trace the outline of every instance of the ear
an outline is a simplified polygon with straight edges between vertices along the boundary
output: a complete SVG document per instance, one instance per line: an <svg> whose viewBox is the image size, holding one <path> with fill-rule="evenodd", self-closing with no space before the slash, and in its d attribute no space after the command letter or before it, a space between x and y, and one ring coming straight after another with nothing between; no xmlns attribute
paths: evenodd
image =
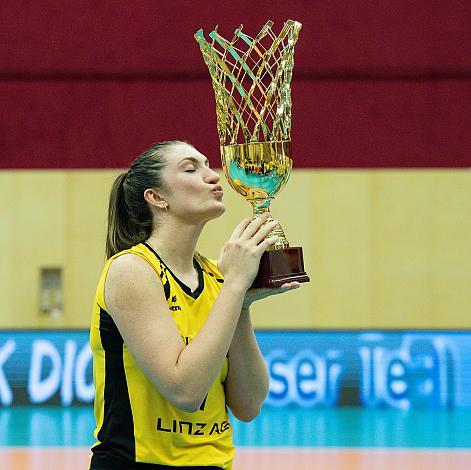
<svg viewBox="0 0 471 470"><path fill-rule="evenodd" d="M164 199L160 193L154 189L150 188L144 191L144 199L154 207L163 208L164 205L168 205Z"/></svg>

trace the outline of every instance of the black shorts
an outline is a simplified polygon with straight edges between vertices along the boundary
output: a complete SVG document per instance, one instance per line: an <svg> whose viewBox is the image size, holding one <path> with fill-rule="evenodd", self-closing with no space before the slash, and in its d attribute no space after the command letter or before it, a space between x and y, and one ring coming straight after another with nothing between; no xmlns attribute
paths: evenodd
<svg viewBox="0 0 471 470"><path fill-rule="evenodd" d="M192 470L222 470L221 467L211 466L187 466L183 467L169 466L157 464L142 463L138 463L122 459L109 454L93 454L92 456L90 470L165 470L173 470L177 469Z"/></svg>

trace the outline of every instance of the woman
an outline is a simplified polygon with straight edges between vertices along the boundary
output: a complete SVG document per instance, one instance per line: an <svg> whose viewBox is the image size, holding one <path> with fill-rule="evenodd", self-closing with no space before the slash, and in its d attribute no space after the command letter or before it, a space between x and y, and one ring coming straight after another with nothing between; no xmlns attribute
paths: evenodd
<svg viewBox="0 0 471 470"><path fill-rule="evenodd" d="M298 287L298 283L285 284L282 289L248 290L258 270L261 254L275 242L275 238L266 238L277 222L266 223L268 214L256 220L245 219L235 229L230 239L222 248L217 263L195 252L198 238L206 222L220 216L225 211L218 174L210 169L206 157L189 144L177 141L156 144L137 159L126 172L116 178L110 197L107 243L108 259L98 285L91 328L91 343L94 361L96 443L92 448L91 469L190 468L213 468L230 469L234 453L227 405L236 417L248 422L257 415L268 392L269 378L251 326L249 307L252 302L270 295Z"/></svg>

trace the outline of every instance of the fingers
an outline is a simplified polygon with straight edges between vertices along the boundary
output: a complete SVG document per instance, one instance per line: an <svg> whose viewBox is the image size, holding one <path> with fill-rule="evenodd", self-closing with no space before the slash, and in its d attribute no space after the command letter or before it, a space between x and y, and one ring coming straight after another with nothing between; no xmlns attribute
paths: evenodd
<svg viewBox="0 0 471 470"><path fill-rule="evenodd" d="M245 218L237 225L232 234L230 238L230 241L234 241L239 239L248 225L251 223L251 218Z"/></svg>
<svg viewBox="0 0 471 470"><path fill-rule="evenodd" d="M244 308L248 308L252 304L257 301L276 295L288 292L296 289L300 287L300 283L296 281L285 283L277 288L252 288L247 291L246 297L244 301Z"/></svg>
<svg viewBox="0 0 471 470"><path fill-rule="evenodd" d="M272 237L266 238L258 245L257 250L259 255L263 254L266 250L277 242L278 238L279 237L274 236Z"/></svg>
<svg viewBox="0 0 471 470"><path fill-rule="evenodd" d="M254 234L252 238L255 242L257 245L265 239L274 228L278 225L278 221L274 220L273 220L269 222L264 226L263 226Z"/></svg>
<svg viewBox="0 0 471 470"><path fill-rule="evenodd" d="M292 281L294 282L286 283L285 283L280 286L282 290L283 289L295 289L300 287L300 283L296 281Z"/></svg>
<svg viewBox="0 0 471 470"><path fill-rule="evenodd" d="M267 221L270 216L271 215L267 212L266 212L259 217L255 217L246 227L240 238L245 240L249 239L253 237L255 233L257 233L261 226Z"/></svg>
<svg viewBox="0 0 471 470"><path fill-rule="evenodd" d="M242 220L235 228L229 240L231 242L247 242L251 245L255 244L255 253L260 255L277 242L278 238L275 236L267 238L271 231L276 227L278 223L276 220L272 220L268 223L266 223L270 216L269 212L267 212L252 220L249 218Z"/></svg>
<svg viewBox="0 0 471 470"><path fill-rule="evenodd" d="M261 228L269 218L270 214L267 212L258 217L254 218L255 219L246 218L239 223L234 230L230 238L231 242L239 239L243 240L247 240L251 238L258 244L275 228L278 222L274 220L267 224L265 227Z"/></svg>

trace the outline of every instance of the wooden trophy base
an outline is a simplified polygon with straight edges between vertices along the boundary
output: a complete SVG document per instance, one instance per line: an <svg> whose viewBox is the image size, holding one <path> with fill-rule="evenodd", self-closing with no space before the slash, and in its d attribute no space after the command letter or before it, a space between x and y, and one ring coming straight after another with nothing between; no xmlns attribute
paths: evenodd
<svg viewBox="0 0 471 470"><path fill-rule="evenodd" d="M265 252L261 257L259 270L257 276L252 284L251 288L277 288L286 283L296 281L301 283L311 281L304 270L303 256L301 247L291 247L287 248Z"/></svg>

